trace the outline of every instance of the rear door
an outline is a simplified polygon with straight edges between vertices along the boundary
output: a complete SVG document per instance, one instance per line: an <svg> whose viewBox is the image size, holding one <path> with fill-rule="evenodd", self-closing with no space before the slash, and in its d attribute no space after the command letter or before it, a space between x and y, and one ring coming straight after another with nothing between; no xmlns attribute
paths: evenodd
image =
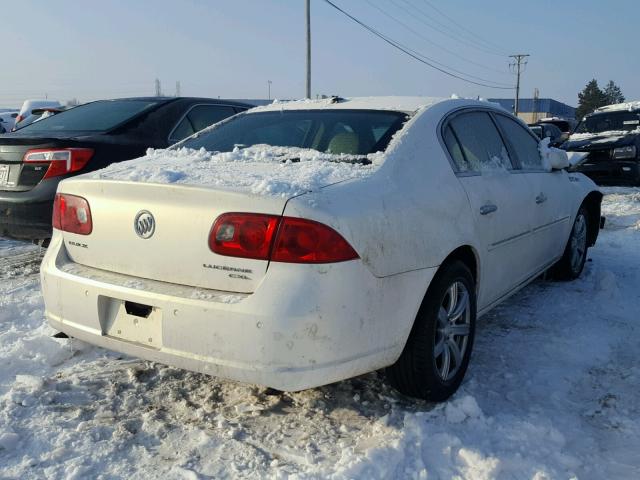
<svg viewBox="0 0 640 480"><path fill-rule="evenodd" d="M473 213L479 238L483 251L481 255L481 274L479 296L479 308L485 307L507 293L526 279L530 273L530 263L527 258L530 254L531 244L530 202L532 195L531 186L526 177L516 173L515 165L489 112L473 110L456 114L444 125L443 136L455 166L459 180L466 191Z"/></svg>
<svg viewBox="0 0 640 480"><path fill-rule="evenodd" d="M512 151L517 158L520 166L520 174L528 180L533 190L533 196L528 207L531 212L532 228L532 248L531 253L532 269L540 270L546 267L563 252L569 232L571 216L571 203L568 199L566 193L569 187L568 174L564 170L549 172L543 166L537 140L526 129L513 119L501 114L496 114L495 118Z"/></svg>

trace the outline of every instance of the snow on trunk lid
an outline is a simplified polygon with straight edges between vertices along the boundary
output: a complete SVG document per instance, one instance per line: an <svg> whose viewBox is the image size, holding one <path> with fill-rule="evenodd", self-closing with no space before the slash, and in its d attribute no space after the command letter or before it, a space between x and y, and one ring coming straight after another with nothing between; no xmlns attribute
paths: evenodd
<svg viewBox="0 0 640 480"><path fill-rule="evenodd" d="M329 185L347 180L365 178L373 174L383 162L384 154L380 152L366 155L354 155L322 153L316 150L290 147L277 147L266 145L255 145L247 148L238 147L230 152L210 152L204 149L174 148L163 150L148 149L146 157L114 164L91 174L91 178L169 184L182 184L233 190L262 196L291 197Z"/></svg>
<svg viewBox="0 0 640 480"><path fill-rule="evenodd" d="M59 192L83 197L89 202L93 227L90 235L79 235L63 231L64 244L70 258L75 262L86 266L136 277L202 288L241 293L252 293L266 272L268 261L217 255L209 249L208 240L214 222L219 215L229 212L247 212L282 215L287 197L262 197L217 189L208 189L179 185L168 185L83 179L79 177L62 182ZM143 228L136 228L136 220L143 220Z"/></svg>

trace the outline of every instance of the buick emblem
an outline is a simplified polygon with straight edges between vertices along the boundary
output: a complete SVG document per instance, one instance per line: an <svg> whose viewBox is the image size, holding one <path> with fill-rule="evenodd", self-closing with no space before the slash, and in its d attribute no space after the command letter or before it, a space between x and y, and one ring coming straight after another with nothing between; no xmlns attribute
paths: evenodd
<svg viewBox="0 0 640 480"><path fill-rule="evenodd" d="M134 230L138 236L144 239L148 239L154 234L155 230L155 220L152 214L149 211L143 210L136 215L134 222Z"/></svg>

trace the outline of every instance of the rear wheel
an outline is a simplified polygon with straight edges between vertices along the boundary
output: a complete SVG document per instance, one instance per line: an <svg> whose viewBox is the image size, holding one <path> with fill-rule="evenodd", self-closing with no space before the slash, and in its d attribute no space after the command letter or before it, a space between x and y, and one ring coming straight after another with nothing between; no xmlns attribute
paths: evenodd
<svg viewBox="0 0 640 480"><path fill-rule="evenodd" d="M589 217L586 209L583 205L579 210L576 216L563 256L553 268L553 277L559 280L572 280L578 278L582 272L587 257L588 245L588 239Z"/></svg>
<svg viewBox="0 0 640 480"><path fill-rule="evenodd" d="M403 394L432 401L443 401L450 397L458 388L465 374L469 361L473 343L475 329L476 309L475 282L469 270L461 261L456 261L442 267L432 282L419 311L412 331L401 355L397 362L386 369L387 377L392 385Z"/></svg>

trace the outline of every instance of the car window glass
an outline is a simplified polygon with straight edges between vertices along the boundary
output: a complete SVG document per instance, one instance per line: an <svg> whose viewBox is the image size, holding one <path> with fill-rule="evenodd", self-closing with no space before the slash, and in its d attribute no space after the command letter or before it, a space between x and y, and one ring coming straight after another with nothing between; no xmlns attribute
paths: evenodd
<svg viewBox="0 0 640 480"><path fill-rule="evenodd" d="M199 131L228 117L235 114L235 110L229 106L205 105L199 105L192 108L187 115L195 131Z"/></svg>
<svg viewBox="0 0 640 480"><path fill-rule="evenodd" d="M458 139L469 169L473 171L487 171L513 168L506 148L495 125L487 112L470 112L458 116L451 120L450 126Z"/></svg>
<svg viewBox="0 0 640 480"><path fill-rule="evenodd" d="M447 148L453 160L457 170L460 172L464 172L472 170L470 166L467 162L463 154L460 146L450 126L446 126L443 137Z"/></svg>
<svg viewBox="0 0 640 480"><path fill-rule="evenodd" d="M156 106L159 101L149 100L102 100L75 107L27 126L22 131L44 132L67 131L107 131L143 112Z"/></svg>
<svg viewBox="0 0 640 480"><path fill-rule="evenodd" d="M512 119L502 115L496 115L497 120L505 135L515 152L520 162L522 168L526 170L539 170L543 169L541 156L538 147L538 142L522 126Z"/></svg>
<svg viewBox="0 0 640 480"><path fill-rule="evenodd" d="M195 133L190 121L186 116L182 120L171 134L170 140L174 142L181 140Z"/></svg>

